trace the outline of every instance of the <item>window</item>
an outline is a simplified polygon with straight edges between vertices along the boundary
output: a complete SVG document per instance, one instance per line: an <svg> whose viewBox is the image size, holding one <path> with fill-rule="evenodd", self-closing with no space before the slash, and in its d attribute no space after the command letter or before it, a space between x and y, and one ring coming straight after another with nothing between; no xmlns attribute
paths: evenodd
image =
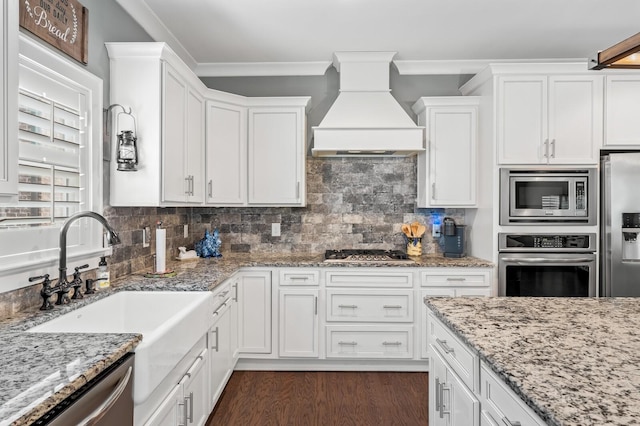
<svg viewBox="0 0 640 426"><path fill-rule="evenodd" d="M79 211L90 210L102 213L102 146L101 141L102 81L82 68L25 36L20 36L19 91L17 102L18 122L18 196L0 204L0 271L0 292L28 285L28 276L50 273L52 279L56 278L59 249L59 231L66 218ZM94 258L103 253L102 228L97 222L84 219L74 222L67 236L68 266ZM13 277L12 283L4 277Z"/></svg>

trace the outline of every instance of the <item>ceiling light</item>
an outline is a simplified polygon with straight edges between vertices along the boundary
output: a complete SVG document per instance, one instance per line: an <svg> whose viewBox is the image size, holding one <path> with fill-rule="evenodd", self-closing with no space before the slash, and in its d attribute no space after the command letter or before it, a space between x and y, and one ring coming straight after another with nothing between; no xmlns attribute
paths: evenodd
<svg viewBox="0 0 640 426"><path fill-rule="evenodd" d="M594 57L589 60L589 69L598 70L606 68L617 68L640 69L640 32L602 51L599 51Z"/></svg>

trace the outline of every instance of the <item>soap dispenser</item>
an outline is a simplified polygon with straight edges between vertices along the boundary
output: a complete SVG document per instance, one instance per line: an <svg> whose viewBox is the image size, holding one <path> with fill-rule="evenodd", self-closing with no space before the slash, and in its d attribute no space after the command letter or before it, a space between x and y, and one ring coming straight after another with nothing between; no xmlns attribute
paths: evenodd
<svg viewBox="0 0 640 426"><path fill-rule="evenodd" d="M110 287L110 277L105 256L102 256L98 265L98 269L96 279L96 283L97 289L104 289Z"/></svg>

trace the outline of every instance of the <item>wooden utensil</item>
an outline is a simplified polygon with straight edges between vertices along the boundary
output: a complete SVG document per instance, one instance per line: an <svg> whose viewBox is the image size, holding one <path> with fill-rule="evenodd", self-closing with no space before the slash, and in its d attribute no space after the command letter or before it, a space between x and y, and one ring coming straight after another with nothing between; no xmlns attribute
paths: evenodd
<svg viewBox="0 0 640 426"><path fill-rule="evenodd" d="M420 225L420 223L416 221L417 222L413 222L410 227L411 231L411 237L418 237L418 229Z"/></svg>
<svg viewBox="0 0 640 426"><path fill-rule="evenodd" d="M416 236L418 237L422 237L424 234L426 230L426 226L425 226L421 224L418 227Z"/></svg>
<svg viewBox="0 0 640 426"><path fill-rule="evenodd" d="M402 224L402 228L401 226L402 231L407 237L411 237L411 230L409 225L407 224Z"/></svg>

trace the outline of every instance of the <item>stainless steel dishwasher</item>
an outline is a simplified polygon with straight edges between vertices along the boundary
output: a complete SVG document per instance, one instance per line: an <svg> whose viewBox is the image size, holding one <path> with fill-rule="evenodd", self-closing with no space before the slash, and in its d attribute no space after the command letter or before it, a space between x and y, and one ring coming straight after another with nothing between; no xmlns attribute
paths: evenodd
<svg viewBox="0 0 640 426"><path fill-rule="evenodd" d="M133 394L134 354L129 353L67 398L36 421L33 425L45 425L60 426L79 425L122 426L133 425Z"/></svg>

